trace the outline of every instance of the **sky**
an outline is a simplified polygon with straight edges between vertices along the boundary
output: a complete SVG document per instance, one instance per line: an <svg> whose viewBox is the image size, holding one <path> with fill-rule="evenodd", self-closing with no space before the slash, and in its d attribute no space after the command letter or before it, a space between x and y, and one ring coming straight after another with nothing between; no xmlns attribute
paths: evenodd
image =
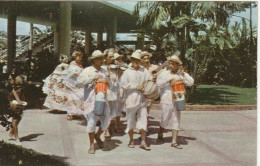
<svg viewBox="0 0 260 166"><path fill-rule="evenodd" d="M30 25L29 23L28 23L17 21L17 35L29 35ZM121 1L109 1L109 2L122 7L123 8L127 9L131 11L133 11L134 7L137 2ZM0 31L4 31L7 32L7 20L5 19L0 18ZM253 25L256 26L257 26L257 14L258 16L257 8L253 8L252 13ZM245 17L249 19L250 17L250 13L248 8L245 12L237 13L234 15ZM237 17L232 17L231 20L231 25L236 21L241 21L241 18ZM36 26L40 28L41 29L45 29L45 25L40 25L34 24L34 26Z"/></svg>

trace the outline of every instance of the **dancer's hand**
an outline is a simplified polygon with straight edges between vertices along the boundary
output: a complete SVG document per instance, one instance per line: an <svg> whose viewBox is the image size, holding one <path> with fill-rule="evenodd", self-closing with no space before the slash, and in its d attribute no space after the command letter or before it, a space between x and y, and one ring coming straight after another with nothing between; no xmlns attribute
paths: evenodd
<svg viewBox="0 0 260 166"><path fill-rule="evenodd" d="M10 102L10 106L12 110L15 110L17 107L17 105L12 102Z"/></svg>
<svg viewBox="0 0 260 166"><path fill-rule="evenodd" d="M96 82L101 78L100 75L95 75L93 78L94 82Z"/></svg>
<svg viewBox="0 0 260 166"><path fill-rule="evenodd" d="M143 85L138 85L137 84L136 89L142 92L143 90Z"/></svg>
<svg viewBox="0 0 260 166"><path fill-rule="evenodd" d="M173 79L170 81L171 85L174 85L183 83L183 81L181 80L177 80Z"/></svg>
<svg viewBox="0 0 260 166"><path fill-rule="evenodd" d="M179 72L183 77L184 75L184 70L183 66L180 66L179 68Z"/></svg>
<svg viewBox="0 0 260 166"><path fill-rule="evenodd" d="M155 82L157 78L157 75L155 73L153 76L153 82Z"/></svg>
<svg viewBox="0 0 260 166"><path fill-rule="evenodd" d="M101 82L107 84L109 82L107 80L103 78L99 78L97 81L97 82Z"/></svg>

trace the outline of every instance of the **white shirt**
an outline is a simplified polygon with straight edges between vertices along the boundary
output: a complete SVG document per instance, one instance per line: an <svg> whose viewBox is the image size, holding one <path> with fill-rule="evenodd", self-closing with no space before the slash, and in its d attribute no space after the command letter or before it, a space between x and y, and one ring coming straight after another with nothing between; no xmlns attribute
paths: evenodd
<svg viewBox="0 0 260 166"><path fill-rule="evenodd" d="M173 102L172 91L172 87L169 81L173 79L178 80L183 80L184 85L188 86L192 86L194 82L194 80L189 74L184 72L184 76L178 73L174 74L169 70L163 70L158 76L156 82L159 88L161 103L166 104L172 104Z"/></svg>
<svg viewBox="0 0 260 166"><path fill-rule="evenodd" d="M125 107L126 108L131 108L139 106L144 103L144 97L140 90L137 90L137 86L138 87L142 86L145 82L146 81L152 79L152 77L149 73L146 68L141 67L140 66L138 70L133 69L131 67L124 71L124 72L121 78L120 83L120 84L124 91Z"/></svg>
<svg viewBox="0 0 260 166"><path fill-rule="evenodd" d="M95 85L95 79L98 78L108 79L108 75L107 71L102 68L99 69L101 70L98 70L92 66L91 66L84 69L79 76L77 80L78 84L83 84L84 86L84 99L85 101L83 106L84 110L84 114L87 114L93 111L94 109L95 100L95 96L96 96L94 87Z"/></svg>
<svg viewBox="0 0 260 166"><path fill-rule="evenodd" d="M72 89L76 88L77 84L77 78L79 75L83 70L82 66L80 66L74 61L72 61L69 66L68 71L68 75L67 73L68 79L68 81L71 89Z"/></svg>

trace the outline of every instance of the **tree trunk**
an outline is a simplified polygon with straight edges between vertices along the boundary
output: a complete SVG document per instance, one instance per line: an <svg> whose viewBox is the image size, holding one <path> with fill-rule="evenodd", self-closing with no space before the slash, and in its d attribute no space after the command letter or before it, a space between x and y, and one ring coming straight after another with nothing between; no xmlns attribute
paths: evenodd
<svg viewBox="0 0 260 166"><path fill-rule="evenodd" d="M192 76L194 79L194 83L195 81L196 79L197 81L197 70L198 66L197 68L198 62L198 57L197 59L198 56L195 52L195 57L194 55L195 59L194 57L194 63Z"/></svg>
<svg viewBox="0 0 260 166"><path fill-rule="evenodd" d="M250 50L252 48L253 44L253 38L252 25L252 5L250 1Z"/></svg>
<svg viewBox="0 0 260 166"><path fill-rule="evenodd" d="M29 50L32 50L33 48L33 23L30 23L30 41Z"/></svg>
<svg viewBox="0 0 260 166"><path fill-rule="evenodd" d="M249 46L250 54L248 55L254 56L254 52L252 51L254 51L253 46L254 45L253 42L253 37L252 22L252 4L250 1L250 48ZM254 82L255 79L252 77L254 77L254 73L253 62L251 68L252 69L251 72L251 85L253 88L255 83Z"/></svg>

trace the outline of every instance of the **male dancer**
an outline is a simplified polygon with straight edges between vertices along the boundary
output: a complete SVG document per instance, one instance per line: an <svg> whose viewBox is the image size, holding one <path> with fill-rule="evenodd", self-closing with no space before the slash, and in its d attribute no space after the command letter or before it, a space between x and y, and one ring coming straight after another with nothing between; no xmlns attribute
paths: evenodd
<svg viewBox="0 0 260 166"><path fill-rule="evenodd" d="M145 141L147 128L147 102L142 93L143 87L144 82L148 80L151 76L150 75L146 69L140 66L141 61L141 57L140 53L136 52L134 52L129 58L132 64L131 64L130 68L126 69L121 78L120 82L121 86L124 90L124 97L127 122L127 127L125 132L129 134L130 140L128 146L129 148L133 148L135 147L133 137L133 129L136 128L140 130L141 136L141 143L140 148L144 149L145 150L150 150Z"/></svg>

